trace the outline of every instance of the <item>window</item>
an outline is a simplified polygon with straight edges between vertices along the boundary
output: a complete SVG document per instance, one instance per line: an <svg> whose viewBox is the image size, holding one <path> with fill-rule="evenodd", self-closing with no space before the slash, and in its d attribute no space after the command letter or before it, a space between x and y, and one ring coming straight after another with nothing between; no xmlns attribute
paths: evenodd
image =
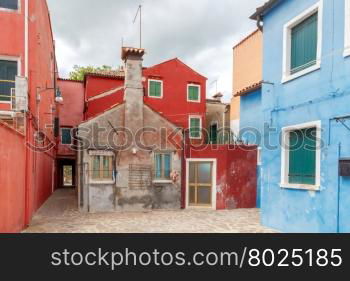
<svg viewBox="0 0 350 281"><path fill-rule="evenodd" d="M91 172L92 176L92 180L97 181L112 181L113 179L113 156L105 155L93 155L92 158L92 170Z"/></svg>
<svg viewBox="0 0 350 281"><path fill-rule="evenodd" d="M13 10L17 10L18 8L18 0L0 0L0 8Z"/></svg>
<svg viewBox="0 0 350 281"><path fill-rule="evenodd" d="M308 18L303 21L303 22L292 28L291 33L291 73L293 74L304 69L308 67L316 64L317 42L317 26L318 14L316 13Z"/></svg>
<svg viewBox="0 0 350 281"><path fill-rule="evenodd" d="M0 60L0 103L1 101L10 102L11 100L11 95L13 95L13 89L15 89L15 80L18 73L18 62L16 61L4 60Z"/></svg>
<svg viewBox="0 0 350 281"><path fill-rule="evenodd" d="M170 180L171 168L171 154L169 153L156 153L155 156L155 179L158 180Z"/></svg>
<svg viewBox="0 0 350 281"><path fill-rule="evenodd" d="M345 0L345 43L344 56L350 56L350 0Z"/></svg>
<svg viewBox="0 0 350 281"><path fill-rule="evenodd" d="M315 122L306 124L283 129L282 159L282 187L290 188L313 189L318 189L320 185L320 142L321 126L320 122Z"/></svg>
<svg viewBox="0 0 350 281"><path fill-rule="evenodd" d="M201 139L202 129L202 122L201 117L194 116L190 116L189 119L189 134L191 139Z"/></svg>
<svg viewBox="0 0 350 281"><path fill-rule="evenodd" d="M284 26L284 42L283 65L283 74L282 83L292 80L320 68L321 60L322 30L322 0L293 19Z"/></svg>
<svg viewBox="0 0 350 281"><path fill-rule="evenodd" d="M151 80L150 78L149 82L148 93L149 97L158 98L162 98L163 96L163 81L159 80Z"/></svg>
<svg viewBox="0 0 350 281"><path fill-rule="evenodd" d="M68 145L72 144L71 129L72 128L61 128L61 141L63 145Z"/></svg>
<svg viewBox="0 0 350 281"><path fill-rule="evenodd" d="M200 102L200 87L199 85L189 84L187 88L187 100L191 102Z"/></svg>

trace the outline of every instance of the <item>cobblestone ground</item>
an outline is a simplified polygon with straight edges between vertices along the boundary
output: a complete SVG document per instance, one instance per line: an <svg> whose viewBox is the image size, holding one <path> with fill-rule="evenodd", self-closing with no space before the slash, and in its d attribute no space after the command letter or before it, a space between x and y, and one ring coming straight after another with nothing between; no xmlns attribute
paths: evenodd
<svg viewBox="0 0 350 281"><path fill-rule="evenodd" d="M80 213L77 209L75 191L68 189L62 189L55 192L51 197L35 215L30 226L23 232L30 233L269 233L274 231L261 226L259 222L259 209L241 209L229 211L195 210L176 210L137 212L124 212L92 214Z"/></svg>

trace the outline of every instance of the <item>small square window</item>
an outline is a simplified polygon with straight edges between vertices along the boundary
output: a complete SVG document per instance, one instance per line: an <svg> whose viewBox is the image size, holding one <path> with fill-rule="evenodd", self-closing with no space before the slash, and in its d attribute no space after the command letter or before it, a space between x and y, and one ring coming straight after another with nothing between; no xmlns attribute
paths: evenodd
<svg viewBox="0 0 350 281"><path fill-rule="evenodd" d="M61 141L63 145L68 145L72 144L71 128L61 128Z"/></svg>
<svg viewBox="0 0 350 281"><path fill-rule="evenodd" d="M187 97L188 101L195 102L200 102L200 87L199 85L195 85L192 84L188 85L188 90Z"/></svg>
<svg viewBox="0 0 350 281"><path fill-rule="evenodd" d="M202 122L201 117L195 117L191 116L189 119L189 134L191 139L201 139L202 129Z"/></svg>
<svg viewBox="0 0 350 281"><path fill-rule="evenodd" d="M18 8L18 0L0 0L0 8L8 9L13 10L17 10Z"/></svg>
<svg viewBox="0 0 350 281"><path fill-rule="evenodd" d="M171 154L169 153L156 153L155 156L155 165L154 163L155 179L158 180L170 180L171 168Z"/></svg>
<svg viewBox="0 0 350 281"><path fill-rule="evenodd" d="M163 94L163 82L159 80L149 80L149 88L148 92L149 97L160 98L162 98Z"/></svg>

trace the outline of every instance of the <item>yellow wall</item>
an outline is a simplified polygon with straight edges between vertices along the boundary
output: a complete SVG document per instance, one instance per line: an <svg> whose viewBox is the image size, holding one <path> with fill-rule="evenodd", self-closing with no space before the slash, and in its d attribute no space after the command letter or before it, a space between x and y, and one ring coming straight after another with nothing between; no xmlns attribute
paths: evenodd
<svg viewBox="0 0 350 281"><path fill-rule="evenodd" d="M259 82L262 80L262 35L262 31L257 30L244 39L233 48L233 95L247 87ZM240 113L240 97L233 97L231 103L231 124L236 124L230 127L236 127L239 119Z"/></svg>

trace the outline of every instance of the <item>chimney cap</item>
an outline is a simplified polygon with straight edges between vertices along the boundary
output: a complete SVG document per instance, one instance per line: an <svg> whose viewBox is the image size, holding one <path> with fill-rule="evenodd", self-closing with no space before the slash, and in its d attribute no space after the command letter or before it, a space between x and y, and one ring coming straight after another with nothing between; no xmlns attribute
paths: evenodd
<svg viewBox="0 0 350 281"><path fill-rule="evenodd" d="M217 99L219 98L222 98L223 96L224 95L220 92L216 94L212 97Z"/></svg>
<svg viewBox="0 0 350 281"><path fill-rule="evenodd" d="M126 60L129 55L134 55L142 57L145 53L145 49L129 47L122 47L122 56L121 54L122 60L126 61Z"/></svg>

